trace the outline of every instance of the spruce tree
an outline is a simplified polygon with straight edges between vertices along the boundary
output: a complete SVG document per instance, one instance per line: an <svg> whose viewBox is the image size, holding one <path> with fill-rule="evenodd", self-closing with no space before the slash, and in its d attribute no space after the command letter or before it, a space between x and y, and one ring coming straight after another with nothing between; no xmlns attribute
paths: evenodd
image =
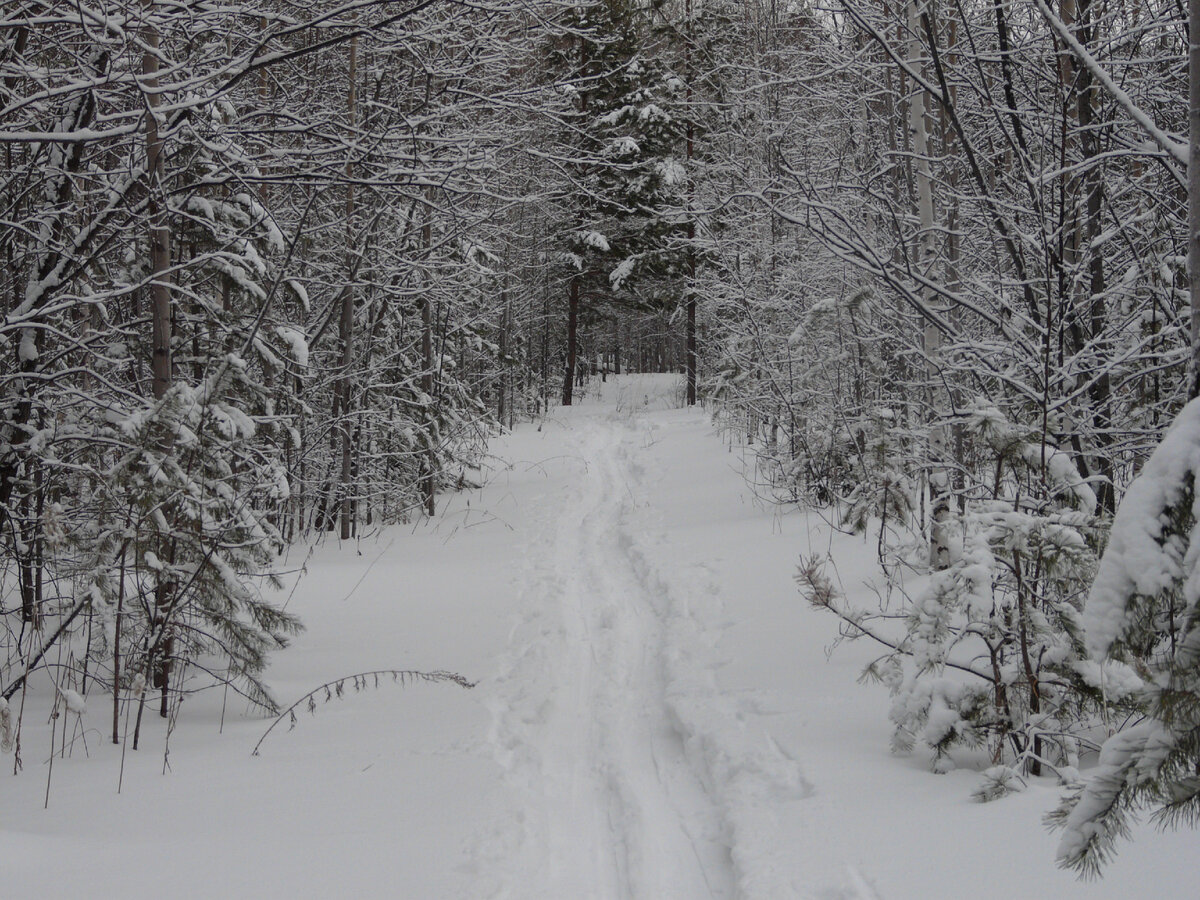
<svg viewBox="0 0 1200 900"><path fill-rule="evenodd" d="M686 264L684 196L687 176L682 160L685 125L678 114L686 85L659 60L659 41L646 10L630 0L604 0L574 12L569 43L554 54L557 67L568 74L562 88L574 106L566 120L573 175L567 204L564 250L568 266L570 303L564 403L569 404L575 365L577 326L629 311L658 311L677 301L683 292Z"/></svg>

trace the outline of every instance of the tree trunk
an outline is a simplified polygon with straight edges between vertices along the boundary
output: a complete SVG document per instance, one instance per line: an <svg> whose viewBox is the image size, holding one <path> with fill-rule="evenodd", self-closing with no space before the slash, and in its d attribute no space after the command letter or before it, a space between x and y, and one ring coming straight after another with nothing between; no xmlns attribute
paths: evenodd
<svg viewBox="0 0 1200 900"><path fill-rule="evenodd" d="M351 163L348 159L346 166L347 185L346 206L347 281L343 291L339 330L341 345L341 370L337 389L341 415L338 421L340 440L340 536L343 541L351 538L353 464L352 429L350 420L351 388L351 371L354 347L354 306L355 294L353 284L356 268L354 264L354 225L355 199ZM356 117L357 36L350 40L348 70L349 85L347 99L349 125L354 128Z"/></svg>
<svg viewBox="0 0 1200 900"><path fill-rule="evenodd" d="M1188 263L1191 319L1191 370L1188 389L1188 399L1195 399L1200 393L1200 0L1189 0L1189 138L1190 142L1188 170Z"/></svg>
<svg viewBox="0 0 1200 900"><path fill-rule="evenodd" d="M507 413L508 385L508 333L510 325L510 315L508 291L501 291L501 321L498 337L498 350L500 371L498 381L497 415L500 426L504 427Z"/></svg>
<svg viewBox="0 0 1200 900"><path fill-rule="evenodd" d="M570 280L569 294L566 363L563 386L562 406L572 406L574 381L577 365L578 337L579 289L579 275L573 275Z"/></svg>
<svg viewBox="0 0 1200 900"><path fill-rule="evenodd" d="M146 145L151 276L150 286L152 330L152 387L155 400L161 400L171 385L172 372L171 363L170 235L168 217L162 186L164 175L163 143L158 121L161 98L157 90L159 65L158 57L159 33L152 23L144 28L143 81L148 109L146 117ZM143 8L148 12L153 12L154 0L146 0Z"/></svg>
<svg viewBox="0 0 1200 900"><path fill-rule="evenodd" d="M420 492L423 505L428 516L432 517L436 511L436 460L433 443L435 425L433 411L434 397L433 308L429 291L432 281L429 277L422 303L422 339L423 373L421 381L426 404L425 425L427 447L421 461ZM422 232L426 259L428 264L432 251L432 221L433 209L431 201L427 206ZM426 194L432 202L432 192Z"/></svg>
<svg viewBox="0 0 1200 900"><path fill-rule="evenodd" d="M1099 88L1088 66L1074 64L1074 58L1068 50L1064 52L1063 79L1065 87L1076 94L1074 110L1078 129L1082 174L1069 178L1067 202L1071 208L1068 220L1072 225L1063 260L1078 264L1086 262L1087 278L1075 277L1078 288L1069 313L1074 353L1083 352L1088 340L1083 333L1082 322L1086 321L1090 340L1095 341L1103 335L1106 322L1104 248L1095 245L1102 233L1101 210L1103 195L1102 170L1096 160L1100 153L1098 135L1094 125L1099 105ZM1114 512L1113 467L1111 457L1111 385L1108 371L1101 371L1087 390L1093 429L1090 442L1094 451L1084 463L1102 477L1095 487L1100 510ZM1079 42L1088 48L1094 43L1095 27L1091 0L1066 1L1062 5L1062 18L1067 27L1077 24Z"/></svg>
<svg viewBox="0 0 1200 900"><path fill-rule="evenodd" d="M168 212L163 185L165 168L162 137L158 121L161 98L159 91L159 33L153 21L154 0L143 0L148 23L142 33L144 48L142 70L147 107L146 122L146 160L150 257L151 269L150 294L151 302L152 388L154 399L161 401L172 384L170 267L171 248ZM160 716L167 717L173 640L168 625L174 594L173 585L161 581L155 588L155 613L160 634L157 644L158 665L154 672L154 686L161 691ZM170 446L160 448L165 453L170 452ZM163 553L164 558L170 558L171 554Z"/></svg>
<svg viewBox="0 0 1200 900"><path fill-rule="evenodd" d="M940 350L941 333L932 322L925 321L923 336L923 348L929 380L932 420L928 432L930 511L930 564L935 570L946 569L951 563L948 530L951 511L943 392L937 385L937 356ZM917 271L927 280L933 279L937 255L932 174L929 153L929 132L924 91L917 87L909 103L909 126L914 154L917 210L920 228L917 240ZM917 0L909 0L907 9L910 34L909 52L910 62L915 71L924 74L924 54L920 38L921 31ZM932 290L921 287L922 300L928 305L934 300ZM931 27L929 33L931 41L934 33Z"/></svg>
<svg viewBox="0 0 1200 900"><path fill-rule="evenodd" d="M687 224L688 254L687 263L688 277L686 307L686 402L688 406L695 406L697 397L696 292L695 288L696 268L694 201L695 182L692 164L694 152L693 93L693 83L694 73L692 67L691 45L693 37L692 0L686 0L685 5L686 26L685 31L685 64L687 117L686 132L687 210L688 217Z"/></svg>

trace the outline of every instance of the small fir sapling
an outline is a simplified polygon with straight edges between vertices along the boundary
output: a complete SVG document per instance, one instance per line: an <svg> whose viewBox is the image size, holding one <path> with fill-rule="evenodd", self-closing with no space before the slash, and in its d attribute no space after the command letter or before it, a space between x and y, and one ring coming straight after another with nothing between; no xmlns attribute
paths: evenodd
<svg viewBox="0 0 1200 900"><path fill-rule="evenodd" d="M122 424L137 448L153 448L164 445L164 435L172 435L173 452L139 449L126 454L113 469L110 483L118 501L135 498L135 513L128 543L141 616L124 624L125 654L144 648L157 687L162 669L175 662L213 651L230 658L233 685L253 702L273 712L277 707L260 678L269 651L284 646L301 627L297 619L265 598L255 586L259 580L278 586L271 567L283 540L263 509L277 488L277 473L272 457L251 451L249 444L257 429L255 404L259 389L240 360L230 355L226 364L198 386L174 385L160 403Z"/></svg>
<svg viewBox="0 0 1200 900"><path fill-rule="evenodd" d="M913 556L913 541L903 539L910 525L920 515L919 488L898 464L904 459L903 432L898 426L894 410L884 407L870 408L857 426L853 450L848 456L848 463L853 474L853 486L844 503L840 524L861 535L875 529L878 535L877 554L880 563L887 569L902 564Z"/></svg>
<svg viewBox="0 0 1200 900"><path fill-rule="evenodd" d="M948 569L931 573L923 589L911 596L901 631L894 626L897 614L850 609L811 560L803 564L797 581L811 602L840 616L848 637L869 636L889 651L869 666L864 676L883 682L892 694L893 750L907 753L919 744L934 750L934 771L953 769L949 753L956 747L987 748L995 766L1038 776L1048 766L1067 784L1077 779L1078 736L1103 713L1103 697L1097 683L1104 675L1086 658L1079 618L1081 585L1088 583L1095 564L1091 540L1095 497L1067 455L1013 424L992 405L978 403L964 423L973 439L993 456L996 475L988 496L968 499L960 517L961 543ZM976 795L982 801L1006 794L1017 782L995 767Z"/></svg>
<svg viewBox="0 0 1200 900"><path fill-rule="evenodd" d="M875 521L879 521L881 535L891 526L904 527L918 512L917 491L911 480L896 464L902 459L902 451L896 430L895 413L890 408L878 407L869 410L859 428L859 451L850 460L856 477L854 486L846 500L841 519L843 526L864 534Z"/></svg>

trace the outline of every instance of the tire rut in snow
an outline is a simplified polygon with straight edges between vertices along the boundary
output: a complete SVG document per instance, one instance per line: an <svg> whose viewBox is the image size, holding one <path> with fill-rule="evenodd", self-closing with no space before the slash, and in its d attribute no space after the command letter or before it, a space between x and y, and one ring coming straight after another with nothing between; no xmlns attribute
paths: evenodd
<svg viewBox="0 0 1200 900"><path fill-rule="evenodd" d="M515 652L494 700L493 742L511 784L525 799L500 897L677 898L734 897L726 830L719 812L693 768L667 698L665 599L648 586L631 553L638 536L631 532L636 486L627 450L634 432L619 420L583 421L578 424L586 469L571 497L547 520L545 531L531 542L521 589L529 611L514 635Z"/></svg>
<svg viewBox="0 0 1200 900"><path fill-rule="evenodd" d="M778 815L784 806L803 801L814 793L797 760L757 723L742 715L741 705L721 691L715 674L725 661L716 650L727 620L723 595L708 567L700 561L685 562L667 540L649 502L629 534L628 555L637 578L649 596L657 598L665 626L665 658L666 706L694 771L699 773L710 797L716 802L731 859L735 896L743 900L811 897L786 830L780 828ZM673 464L649 455L634 462L639 468L643 459L659 465ZM655 444L653 420L647 419L649 445Z"/></svg>

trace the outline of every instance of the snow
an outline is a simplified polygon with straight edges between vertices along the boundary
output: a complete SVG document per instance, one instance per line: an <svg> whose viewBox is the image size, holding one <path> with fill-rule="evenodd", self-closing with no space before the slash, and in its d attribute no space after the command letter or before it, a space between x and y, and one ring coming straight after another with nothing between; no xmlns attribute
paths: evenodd
<svg viewBox="0 0 1200 900"><path fill-rule="evenodd" d="M677 160L673 158L667 158L658 164L658 172L665 185L672 186L686 183L687 175L683 165Z"/></svg>
<svg viewBox="0 0 1200 900"><path fill-rule="evenodd" d="M305 312L309 312L311 307L311 303L307 289L301 282L295 279L287 279L286 283L300 303L301 307Z"/></svg>
<svg viewBox="0 0 1200 900"><path fill-rule="evenodd" d="M1182 500L1186 478L1200 471L1200 400L1193 400L1182 410L1141 473L1129 487L1119 507L1084 613L1085 640L1090 654L1099 660L1106 657L1113 643L1120 639L1128 624L1128 607L1135 594L1155 596L1185 578L1189 605L1194 604L1200 591L1197 557L1200 553L1200 541L1188 539L1186 557L1181 553L1175 541L1162 541L1165 510ZM1193 520L1200 520L1200 493L1192 502Z"/></svg>
<svg viewBox="0 0 1200 900"><path fill-rule="evenodd" d="M580 233L579 238L581 244L601 252L608 252L611 248L606 238L602 233L595 231L586 231Z"/></svg>
<svg viewBox="0 0 1200 900"><path fill-rule="evenodd" d="M283 341L288 344L290 354L294 362L301 368L307 368L309 356L309 347L305 336L300 329L289 326L278 326L275 331Z"/></svg>
<svg viewBox="0 0 1200 900"><path fill-rule="evenodd" d="M621 136L611 141L607 148L607 155L614 158L621 158L637 155L640 151L640 147L637 141L633 138L629 136Z"/></svg>
<svg viewBox="0 0 1200 900"><path fill-rule="evenodd" d="M1054 865L1055 842L1040 823L1061 792L1053 778L1029 778L1025 790L982 805L970 797L991 760L960 756L955 771L935 777L926 756L890 755L887 690L855 682L874 652L863 642L832 646L838 624L800 600L792 580L798 555L831 554L848 600L865 606L876 572L873 542L832 532L818 514L762 504L742 477L742 454L714 433L703 411L677 409L680 386L676 376L609 377L596 394L497 440L485 489L441 498L438 518L352 542L293 547L285 567L308 574L284 593L309 629L274 659L268 681L285 706L328 680L373 669L449 670L479 685L368 683L300 713L293 731L280 726L249 756L271 721L218 689L187 695L171 734L148 704L141 751L110 744L112 701L92 686L51 684L52 669L37 673L24 700L21 774L0 786L0 861L5 899L62 896L176 897L553 898L768 898L772 900L1192 896L1197 836L1138 827L1099 883L1081 883ZM67 754L48 769L49 709L74 690L89 712L57 721Z"/></svg>
<svg viewBox="0 0 1200 900"><path fill-rule="evenodd" d="M38 359L38 353L36 345L34 328L25 328L21 330L20 341L18 347L18 357L21 363L32 363Z"/></svg>
<svg viewBox="0 0 1200 900"><path fill-rule="evenodd" d="M86 713L86 703L83 697L77 691L70 689L65 689L62 693L63 702L67 710L76 715L81 716Z"/></svg>
<svg viewBox="0 0 1200 900"><path fill-rule="evenodd" d="M1059 844L1058 855L1064 859L1077 857L1091 840L1101 837L1104 831L1102 812L1112 805L1116 793L1124 783L1136 783L1140 774L1155 771L1176 743L1170 731L1154 720L1149 719L1116 734L1105 743L1100 758L1097 773L1105 781L1096 783L1092 790L1086 791L1068 817ZM1128 772L1131 766L1136 769L1139 759L1143 762L1142 771Z"/></svg>
<svg viewBox="0 0 1200 900"><path fill-rule="evenodd" d="M622 119L633 111L632 106L626 105L614 109L605 115L598 117L597 122L602 125L610 127L614 127L619 124Z"/></svg>
<svg viewBox="0 0 1200 900"><path fill-rule="evenodd" d="M1107 700L1114 702L1136 696L1146 685L1131 667L1118 661L1109 660L1102 664L1090 659L1075 662L1072 668L1092 687L1103 691Z"/></svg>
<svg viewBox="0 0 1200 900"><path fill-rule="evenodd" d="M637 256L629 256L622 260L612 271L609 276L609 280L613 287L619 289L632 274L637 261Z"/></svg>
<svg viewBox="0 0 1200 900"><path fill-rule="evenodd" d="M648 123L657 124L670 123L670 116L660 107L656 104L650 103L641 108L638 115L639 121L643 126Z"/></svg>

